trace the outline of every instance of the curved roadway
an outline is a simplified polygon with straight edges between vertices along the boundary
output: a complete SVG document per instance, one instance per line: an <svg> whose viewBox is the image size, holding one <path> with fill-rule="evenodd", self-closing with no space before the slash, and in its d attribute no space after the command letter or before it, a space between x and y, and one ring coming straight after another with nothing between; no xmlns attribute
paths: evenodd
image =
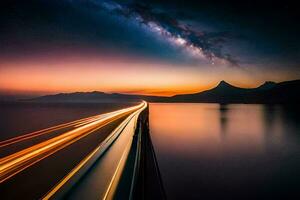
<svg viewBox="0 0 300 200"><path fill-rule="evenodd" d="M121 134L131 119L135 116L146 106L145 101L139 105L117 111L82 119L49 128L0 142L0 189L1 199L39 199L43 197L47 194L51 196L56 193L53 189L73 171L81 163L89 157L91 153L101 146L108 138L112 137L112 133L119 129L121 125L124 126L122 130L119 134Z"/></svg>

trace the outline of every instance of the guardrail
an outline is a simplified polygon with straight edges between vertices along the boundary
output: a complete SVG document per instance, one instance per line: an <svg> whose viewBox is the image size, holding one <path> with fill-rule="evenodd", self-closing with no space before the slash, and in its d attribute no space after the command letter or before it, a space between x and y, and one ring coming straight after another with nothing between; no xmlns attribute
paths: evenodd
<svg viewBox="0 0 300 200"><path fill-rule="evenodd" d="M161 177L153 145L151 139L149 129L149 111L147 107L140 115L137 122L137 126L132 141L130 152L121 178L118 183L118 187L113 198L116 199L143 200L162 199L166 199L166 196Z"/></svg>
<svg viewBox="0 0 300 200"><path fill-rule="evenodd" d="M137 146L134 165L133 175L131 183L129 198L129 199L133 199L134 197L135 187L137 183L140 170L141 157L142 145L142 125L141 121L138 121L138 126L136 130L135 141L136 139L136 146Z"/></svg>

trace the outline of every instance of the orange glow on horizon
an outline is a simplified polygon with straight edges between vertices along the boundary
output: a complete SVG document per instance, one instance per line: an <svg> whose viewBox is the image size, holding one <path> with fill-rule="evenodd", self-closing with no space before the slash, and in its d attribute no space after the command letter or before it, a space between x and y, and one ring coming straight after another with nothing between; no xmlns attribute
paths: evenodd
<svg viewBox="0 0 300 200"><path fill-rule="evenodd" d="M195 66L181 66L155 61L143 60L136 58L128 58L104 56L105 57L90 57L92 58L69 57L57 59L52 58L4 60L0 61L0 93L9 94L25 94L40 95L60 93L83 92L100 91L110 93L120 93L163 96L171 96L179 94L195 93L210 89L216 86L220 80L224 80L238 87L256 87L264 81L258 79L254 79L242 71L230 68L223 67Z"/></svg>
<svg viewBox="0 0 300 200"><path fill-rule="evenodd" d="M0 89L3 93L26 94L34 94L38 95L59 93L64 92L68 93L73 92L83 92L100 91L110 93L116 92L121 93L150 95L163 96L170 96L183 93L194 93L208 88L205 84L206 80L199 78L199 73L197 69L189 68L178 68L159 63L145 63L138 60L130 63L123 60L91 59L92 60L80 60L64 62L65 61L49 62L12 62L2 63L0 67Z"/></svg>

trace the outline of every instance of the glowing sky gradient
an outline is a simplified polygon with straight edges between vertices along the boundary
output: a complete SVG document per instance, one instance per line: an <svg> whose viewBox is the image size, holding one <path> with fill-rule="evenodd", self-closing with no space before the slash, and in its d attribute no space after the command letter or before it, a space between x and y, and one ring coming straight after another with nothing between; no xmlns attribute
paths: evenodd
<svg viewBox="0 0 300 200"><path fill-rule="evenodd" d="M192 93L210 88L217 84L221 78L227 80L236 85L244 87L254 87L262 83L265 76L261 78L253 79L250 73L237 70L225 67L220 71L220 67L198 68L191 66L186 66L178 68L166 63L147 62L135 59L134 60L118 58L90 58L86 60L81 58L65 58L45 60L14 61L1 63L7 67L1 67L0 90L8 92L24 94L26 93L39 94L44 94L62 92L87 91L121 92L125 93L163 95L169 96L182 93ZM268 79L281 81L285 78L281 72L277 78L275 73Z"/></svg>
<svg viewBox="0 0 300 200"><path fill-rule="evenodd" d="M63 92L90 91L117 92L125 93L169 96L185 93L193 93L212 88L221 80L225 80L235 85L243 87L255 87L266 81L282 81L300 78L299 61L300 54L298 34L299 30L292 22L297 19L289 9L281 11L292 13L290 18L280 17L278 24L270 20L265 16L278 17L274 12L281 6L259 12L267 7L258 8L256 15L248 15L246 10L241 14L240 19L231 20L238 15L233 14L229 22L223 17L224 13L230 16L230 8L245 9L239 5L233 4L204 4L200 6L196 1L192 1L183 8L178 1L172 3L146 0L137 3L133 1L94 0L84 1L60 1L32 0L26 3L19 1L12 1L1 6L1 12L4 16L0 23L4 30L0 35L1 48L0 61L0 94L7 95L39 95ZM270 23L265 28L259 24L262 19ZM274 31L272 35L268 34L270 30ZM249 22L247 27L243 27Z"/></svg>

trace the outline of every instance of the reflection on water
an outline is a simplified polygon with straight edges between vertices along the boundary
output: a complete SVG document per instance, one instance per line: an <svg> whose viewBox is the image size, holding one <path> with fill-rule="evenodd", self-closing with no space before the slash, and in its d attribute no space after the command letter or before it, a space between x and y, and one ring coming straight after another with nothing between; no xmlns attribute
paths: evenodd
<svg viewBox="0 0 300 200"><path fill-rule="evenodd" d="M231 105L207 104L150 104L150 129L167 195L171 199L181 199L244 198L262 198L279 197L286 198L291 195L300 195L298 191L300 187L300 121L298 108L288 108L279 106L230 104Z"/></svg>

